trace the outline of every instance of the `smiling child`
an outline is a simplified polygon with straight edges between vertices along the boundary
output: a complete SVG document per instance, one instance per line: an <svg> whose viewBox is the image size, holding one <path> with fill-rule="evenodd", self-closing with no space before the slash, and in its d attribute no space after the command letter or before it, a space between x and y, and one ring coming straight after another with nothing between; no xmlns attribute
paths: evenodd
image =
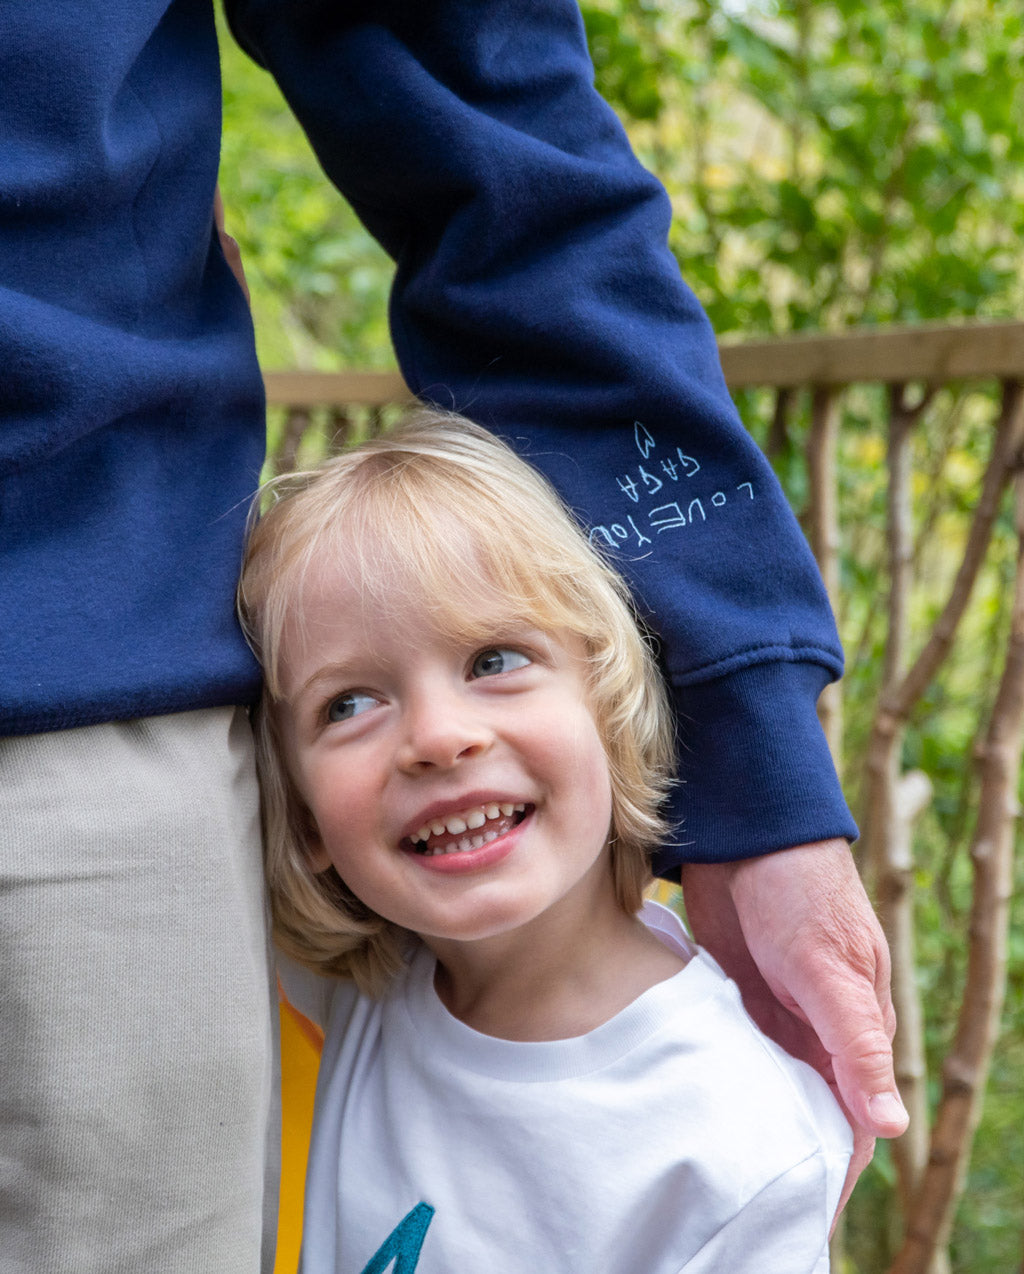
<svg viewBox="0 0 1024 1274"><path fill-rule="evenodd" d="M606 1272L610 1274L820 1274L828 1269L827 1236L850 1156L850 1130L823 1080L762 1036L743 1012L736 989L668 911L643 900L673 758L672 727L659 675L620 579L592 549L544 481L500 442L462 419L424 412L401 428L283 483L251 535L240 592L242 619L267 676L257 727L270 889L286 993L326 1030L309 1162L302 1267L305 1274Z"/></svg>

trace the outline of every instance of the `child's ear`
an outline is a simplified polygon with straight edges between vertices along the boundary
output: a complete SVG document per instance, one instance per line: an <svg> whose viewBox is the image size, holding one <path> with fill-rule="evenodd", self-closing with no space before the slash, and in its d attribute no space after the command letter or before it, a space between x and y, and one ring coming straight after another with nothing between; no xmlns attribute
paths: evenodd
<svg viewBox="0 0 1024 1274"><path fill-rule="evenodd" d="M308 860L315 874L319 875L325 872L333 865L321 841L318 837L307 845L307 852Z"/></svg>
<svg viewBox="0 0 1024 1274"><path fill-rule="evenodd" d="M331 867L332 863L324 845L315 820L311 812L304 808L302 812L302 842L307 861L315 874L320 875Z"/></svg>

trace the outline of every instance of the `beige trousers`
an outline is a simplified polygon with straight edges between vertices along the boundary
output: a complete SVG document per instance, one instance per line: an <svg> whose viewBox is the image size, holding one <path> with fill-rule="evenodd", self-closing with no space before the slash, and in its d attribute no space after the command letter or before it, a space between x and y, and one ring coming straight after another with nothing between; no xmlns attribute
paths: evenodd
<svg viewBox="0 0 1024 1274"><path fill-rule="evenodd" d="M259 848L258 807L248 720L241 710L226 708L0 741L0 1269L6 1274L254 1274L272 1270L275 1207L264 1207L264 1180L276 1181L277 1112L273 1107L276 1014L270 988Z"/></svg>

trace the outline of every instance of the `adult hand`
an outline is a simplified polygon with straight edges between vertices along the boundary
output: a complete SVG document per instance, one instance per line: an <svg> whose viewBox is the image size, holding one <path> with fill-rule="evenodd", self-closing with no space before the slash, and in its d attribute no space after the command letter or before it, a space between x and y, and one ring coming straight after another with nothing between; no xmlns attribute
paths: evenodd
<svg viewBox="0 0 1024 1274"><path fill-rule="evenodd" d="M872 1157L875 1137L895 1137L904 1131L908 1121L895 1083L891 1044L896 1022L889 989L890 967L887 944L844 840L807 845L729 864L685 864L681 872L687 915L695 938L739 985L746 1008L762 1030L792 1054L810 1063L825 1077L846 1111L854 1130L854 1153L840 1203L841 1212L857 1178Z"/></svg>

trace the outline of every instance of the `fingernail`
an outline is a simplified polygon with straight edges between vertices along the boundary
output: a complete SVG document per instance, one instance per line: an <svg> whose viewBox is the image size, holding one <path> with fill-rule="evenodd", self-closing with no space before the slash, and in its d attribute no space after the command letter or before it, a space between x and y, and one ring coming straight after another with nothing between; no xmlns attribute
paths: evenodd
<svg viewBox="0 0 1024 1274"><path fill-rule="evenodd" d="M873 1095L868 1101L868 1110L873 1120L883 1124L893 1124L902 1122L908 1119L908 1115L904 1106L898 1095L890 1092Z"/></svg>

